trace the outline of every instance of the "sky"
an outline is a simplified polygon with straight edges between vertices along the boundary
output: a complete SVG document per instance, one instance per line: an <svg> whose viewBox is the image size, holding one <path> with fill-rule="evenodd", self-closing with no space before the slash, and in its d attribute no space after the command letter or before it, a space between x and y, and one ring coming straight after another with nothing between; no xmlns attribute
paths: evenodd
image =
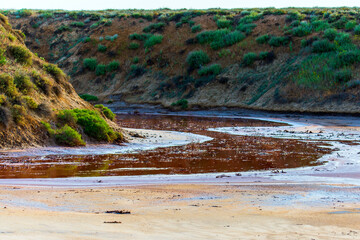
<svg viewBox="0 0 360 240"><path fill-rule="evenodd" d="M167 8L178 9L182 8L193 9L222 8L242 8L265 7L274 7L278 8L285 7L339 7L343 6L354 7L360 7L360 0L299 0L295 1L287 0L209 0L147 0L70 0L1 0L0 8L5 9L19 9L23 8L34 9L55 9L78 10L90 10L113 9L150 9Z"/></svg>

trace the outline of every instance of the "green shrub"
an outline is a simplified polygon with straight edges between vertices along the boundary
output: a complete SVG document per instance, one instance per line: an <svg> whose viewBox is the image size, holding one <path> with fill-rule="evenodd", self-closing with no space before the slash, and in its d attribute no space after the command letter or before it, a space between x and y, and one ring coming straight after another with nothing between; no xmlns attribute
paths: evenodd
<svg viewBox="0 0 360 240"><path fill-rule="evenodd" d="M101 52L106 52L107 48L107 47L101 44L99 44L98 47L98 51Z"/></svg>
<svg viewBox="0 0 360 240"><path fill-rule="evenodd" d="M24 122L26 113L26 109L22 106L15 104L14 104L11 110L12 115L14 122L20 125L22 125L26 122Z"/></svg>
<svg viewBox="0 0 360 240"><path fill-rule="evenodd" d="M72 110L68 110L68 111L72 111L75 113L77 120L77 124L78 124L83 127L84 133L93 138L100 141L112 142L120 138L121 138L120 134L115 132L99 114L98 112L90 110L80 109L76 109ZM62 114L63 116L63 111L60 111L57 115L60 119Z"/></svg>
<svg viewBox="0 0 360 240"><path fill-rule="evenodd" d="M106 107L101 104L97 104L99 105L95 105L95 108L99 108L100 110L106 117L107 118L113 121L114 120L116 115L107 107Z"/></svg>
<svg viewBox="0 0 360 240"><path fill-rule="evenodd" d="M160 44L162 42L163 38L163 36L161 35L154 35L152 36L148 39L145 41L144 46L146 48L150 48L157 44Z"/></svg>
<svg viewBox="0 0 360 240"><path fill-rule="evenodd" d="M117 71L120 67L120 63L118 61L114 60L108 64L106 68L106 69L108 72Z"/></svg>
<svg viewBox="0 0 360 240"><path fill-rule="evenodd" d="M312 43L312 51L315 53L322 53L334 51L336 48L335 44L332 43L328 41L330 40L324 39L323 40L319 40Z"/></svg>
<svg viewBox="0 0 360 240"><path fill-rule="evenodd" d="M260 37L256 38L256 42L260 44L264 44L268 43L269 39L270 41L270 35L268 34L264 34L266 35L258 36Z"/></svg>
<svg viewBox="0 0 360 240"><path fill-rule="evenodd" d="M25 102L27 106L31 109L36 109L38 108L38 104L36 103L32 97L28 96L23 96L22 98Z"/></svg>
<svg viewBox="0 0 360 240"><path fill-rule="evenodd" d="M70 24L71 26L76 27L80 27L81 28L85 26L86 25L82 22L74 22Z"/></svg>
<svg viewBox="0 0 360 240"><path fill-rule="evenodd" d="M358 23L354 20L347 22L345 26L345 29L348 30L353 30L357 24Z"/></svg>
<svg viewBox="0 0 360 240"><path fill-rule="evenodd" d="M202 28L200 24L198 25L196 25L191 28L191 32L194 33L199 32L203 29Z"/></svg>
<svg viewBox="0 0 360 240"><path fill-rule="evenodd" d="M312 32L312 28L311 25L307 24L303 24L298 27L294 28L292 31L292 35L299 37L303 37L308 35Z"/></svg>
<svg viewBox="0 0 360 240"><path fill-rule="evenodd" d="M314 21L311 23L313 27L316 32L323 31L324 31L329 28L330 28L330 24L326 21L321 20L318 20Z"/></svg>
<svg viewBox="0 0 360 240"><path fill-rule="evenodd" d="M146 69L144 66L138 65L133 64L133 65L130 66L130 70L129 73L128 73L126 78L128 79L132 79L138 77L139 77L146 73L147 70Z"/></svg>
<svg viewBox="0 0 360 240"><path fill-rule="evenodd" d="M4 105L6 103L7 99L5 94L0 94L0 105Z"/></svg>
<svg viewBox="0 0 360 240"><path fill-rule="evenodd" d="M135 42L133 42L129 44L129 49L135 50L139 48L140 44Z"/></svg>
<svg viewBox="0 0 360 240"><path fill-rule="evenodd" d="M218 29L220 30L208 31L204 31L200 33L196 36L197 40L200 44L208 43L221 41L226 35L230 33L230 30L226 29Z"/></svg>
<svg viewBox="0 0 360 240"><path fill-rule="evenodd" d="M245 24L246 23L242 23L237 26L237 30L238 30L245 33L247 35L251 34L252 31L257 25L253 23L249 23Z"/></svg>
<svg viewBox="0 0 360 240"><path fill-rule="evenodd" d="M188 108L188 101L185 99L180 99L182 100L178 100L178 101L171 104L171 106L175 107L179 107L184 110Z"/></svg>
<svg viewBox="0 0 360 240"><path fill-rule="evenodd" d="M157 23L155 23L151 24L143 29L143 32L148 33L152 31L159 31L163 30L164 26L165 28L165 23L161 22Z"/></svg>
<svg viewBox="0 0 360 240"><path fill-rule="evenodd" d="M65 76L65 74L63 72L57 65L48 63L49 64L44 64L43 68L44 68L45 71L54 77L58 80L60 80L61 76Z"/></svg>
<svg viewBox="0 0 360 240"><path fill-rule="evenodd" d="M83 40L83 42L87 43L91 41L91 37L85 37Z"/></svg>
<svg viewBox="0 0 360 240"><path fill-rule="evenodd" d="M343 45L350 44L352 41L350 35L346 33L340 33L336 36L335 40L340 46Z"/></svg>
<svg viewBox="0 0 360 240"><path fill-rule="evenodd" d="M354 29L354 33L357 35L360 35L360 25L357 25ZM0 65L1 65L1 64L0 63Z"/></svg>
<svg viewBox="0 0 360 240"><path fill-rule="evenodd" d="M48 78L41 76L38 72L34 71L32 71L31 76L32 76L37 87L41 89L46 95L48 95L50 91L50 80Z"/></svg>
<svg viewBox="0 0 360 240"><path fill-rule="evenodd" d="M7 62L6 56L3 54L5 54L5 50L1 48L0 49L0 66L2 66L6 64Z"/></svg>
<svg viewBox="0 0 360 240"><path fill-rule="evenodd" d="M358 50L352 50L348 51L342 51L336 54L334 66L332 67L338 68L346 66L350 66L356 63L360 62L360 51Z"/></svg>
<svg viewBox="0 0 360 240"><path fill-rule="evenodd" d="M70 27L66 25L63 25L59 27L56 31L57 33L61 33L67 31L71 31L71 28Z"/></svg>
<svg viewBox="0 0 360 240"><path fill-rule="evenodd" d="M201 67L201 66L210 62L210 58L208 56L204 51L200 50L198 51L193 51L188 54L186 61L190 68L193 69L197 69Z"/></svg>
<svg viewBox="0 0 360 240"><path fill-rule="evenodd" d="M245 66L248 66L253 64L257 59L257 54L252 52L248 52L250 53L246 53L243 58L243 61L242 61Z"/></svg>
<svg viewBox="0 0 360 240"><path fill-rule="evenodd" d="M218 28L229 28L231 26L232 22L232 21L225 18L220 18L222 19L219 19L216 21Z"/></svg>
<svg viewBox="0 0 360 240"><path fill-rule="evenodd" d="M60 145L68 146L72 147L79 146L85 146L86 144L82 139L81 135L75 130L69 126L65 125L61 128L56 130L52 129L49 123L42 122L42 123L49 133L50 135L54 136L56 143Z"/></svg>
<svg viewBox="0 0 360 240"><path fill-rule="evenodd" d="M79 95L79 96L86 101L90 102L91 101L97 101L99 100L97 96L92 95L88 94L83 94Z"/></svg>
<svg viewBox="0 0 360 240"><path fill-rule="evenodd" d="M276 36L272 36L268 42L269 45L274 47L278 47L287 45L289 43L289 39L288 37Z"/></svg>
<svg viewBox="0 0 360 240"><path fill-rule="evenodd" d="M18 73L16 73L14 77L14 82L17 88L18 89L24 94L26 95L30 93L31 93L35 86L34 85L30 79L30 77L24 74Z"/></svg>
<svg viewBox="0 0 360 240"><path fill-rule="evenodd" d="M139 63L139 57L134 57L132 61L133 64L135 64Z"/></svg>
<svg viewBox="0 0 360 240"><path fill-rule="evenodd" d="M134 33L129 35L130 40L135 40L144 41L151 37L153 35L151 34L142 34Z"/></svg>
<svg viewBox="0 0 360 240"><path fill-rule="evenodd" d="M222 69L220 65L218 64L213 64L209 66L203 67L199 70L198 69L198 73L200 76L209 75L217 75L221 73Z"/></svg>
<svg viewBox="0 0 360 240"><path fill-rule="evenodd" d="M13 99L19 95L13 78L8 74L4 73L0 74L0 92L5 93L8 97Z"/></svg>
<svg viewBox="0 0 360 240"><path fill-rule="evenodd" d="M32 56L29 50L26 48L22 46L14 45L10 45L8 49L9 51L18 63L30 65L32 64Z"/></svg>
<svg viewBox="0 0 360 240"><path fill-rule="evenodd" d="M83 66L87 69L92 70L90 71L95 71L98 64L97 65L97 60L94 58L87 58L83 60Z"/></svg>
<svg viewBox="0 0 360 240"><path fill-rule="evenodd" d="M324 37L331 41L333 41L336 37L338 35L338 31L336 29L330 28L332 29L326 29L324 32Z"/></svg>
<svg viewBox="0 0 360 240"><path fill-rule="evenodd" d="M343 69L336 71L335 75L335 79L338 83L342 84L347 82L351 80L353 76L351 69Z"/></svg>
<svg viewBox="0 0 360 240"><path fill-rule="evenodd" d="M96 71L95 72L97 76L104 75L106 74L106 65L102 64L98 64L96 68Z"/></svg>

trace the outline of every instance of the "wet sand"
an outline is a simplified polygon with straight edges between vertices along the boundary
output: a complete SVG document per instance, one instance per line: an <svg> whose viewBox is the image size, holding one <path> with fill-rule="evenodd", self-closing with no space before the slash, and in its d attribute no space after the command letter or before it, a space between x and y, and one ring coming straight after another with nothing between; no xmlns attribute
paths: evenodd
<svg viewBox="0 0 360 240"><path fill-rule="evenodd" d="M313 141L320 133L327 137L335 129L347 132L346 136L334 134L338 138L323 145L333 150L323 156L321 161L326 164L309 167L281 170L218 173L212 173L192 175L178 175L122 176L87 178L43 179L1 179L0 184L0 239L277 239L360 239L360 190L359 159L356 151L359 147L357 135L359 130L355 123L344 126L330 121L326 126L309 122L304 126L289 126L284 129L268 129L256 132L256 128L251 129L255 138L260 132L265 138L272 137L290 138L288 135L307 136L306 141ZM129 210L131 214L122 215L105 213L114 210ZM241 129L233 129L238 135ZM343 139L351 136L355 139ZM312 133L304 133L310 129Z"/></svg>

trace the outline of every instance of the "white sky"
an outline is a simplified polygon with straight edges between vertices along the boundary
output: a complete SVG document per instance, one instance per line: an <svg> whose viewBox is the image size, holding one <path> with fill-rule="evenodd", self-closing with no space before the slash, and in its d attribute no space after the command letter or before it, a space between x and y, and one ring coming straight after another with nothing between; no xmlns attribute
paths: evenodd
<svg viewBox="0 0 360 240"><path fill-rule="evenodd" d="M191 9L224 8L241 8L264 7L313 7L317 6L322 7L337 7L344 6L353 7L355 6L360 7L360 0L299 0L295 1L287 0L212 0L150 0L0 0L0 8L5 9L19 9L23 8L36 9L56 9L79 10L119 9L149 9L166 8L164 7L175 9L186 8Z"/></svg>

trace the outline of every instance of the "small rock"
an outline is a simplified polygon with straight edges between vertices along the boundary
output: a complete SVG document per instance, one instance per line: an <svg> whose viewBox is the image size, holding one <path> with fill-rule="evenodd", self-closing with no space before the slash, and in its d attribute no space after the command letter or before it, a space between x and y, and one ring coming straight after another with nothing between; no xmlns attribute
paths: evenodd
<svg viewBox="0 0 360 240"><path fill-rule="evenodd" d="M235 176L242 176L242 174L240 173L236 173Z"/></svg>
<svg viewBox="0 0 360 240"><path fill-rule="evenodd" d="M231 177L231 176L223 174L221 175L216 176L216 178L227 178Z"/></svg>

